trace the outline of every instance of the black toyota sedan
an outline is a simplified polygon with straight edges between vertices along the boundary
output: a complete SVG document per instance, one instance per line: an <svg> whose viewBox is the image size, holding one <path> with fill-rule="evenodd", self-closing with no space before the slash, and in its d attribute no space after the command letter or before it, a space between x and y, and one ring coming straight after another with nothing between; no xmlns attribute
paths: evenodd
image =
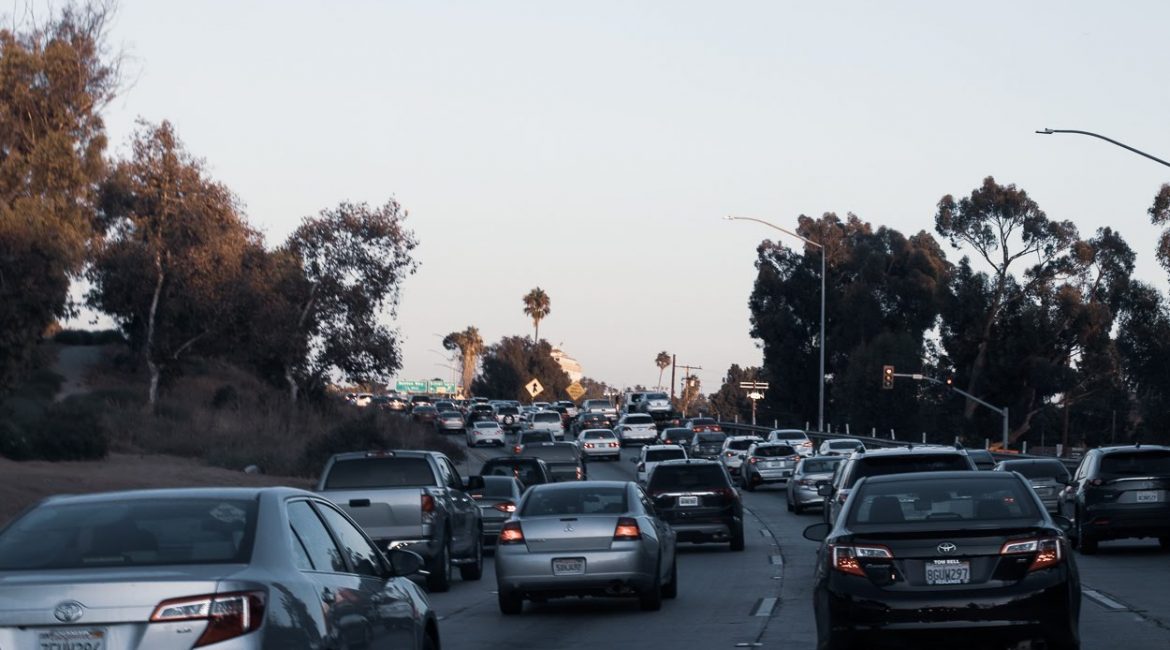
<svg viewBox="0 0 1170 650"><path fill-rule="evenodd" d="M856 484L834 526L819 523L805 530L805 538L822 542L818 555L814 594L819 650L876 648L895 643L918 647L941 647L984 639L998 643L1042 640L1050 650L1078 649L1081 594L1078 572L1064 532L1070 521L1049 515L1026 481L1014 473L949 471L869 477Z"/></svg>

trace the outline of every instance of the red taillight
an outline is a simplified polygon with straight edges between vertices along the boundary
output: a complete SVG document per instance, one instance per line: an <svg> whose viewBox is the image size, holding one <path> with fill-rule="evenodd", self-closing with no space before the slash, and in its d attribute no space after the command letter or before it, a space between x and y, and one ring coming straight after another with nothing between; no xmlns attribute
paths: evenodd
<svg viewBox="0 0 1170 650"><path fill-rule="evenodd" d="M832 547L832 556L833 568L844 573L865 577L865 573L860 560L875 559L879 560L892 559L892 554L889 549L883 546L836 546Z"/></svg>
<svg viewBox="0 0 1170 650"><path fill-rule="evenodd" d="M609 443L609 445L610 448L615 448L619 447L619 443L613 442Z"/></svg>
<svg viewBox="0 0 1170 650"><path fill-rule="evenodd" d="M435 502L433 496L429 494L421 494L421 511L424 513L433 513L435 510Z"/></svg>
<svg viewBox="0 0 1170 650"><path fill-rule="evenodd" d="M517 445L513 447L513 453L516 454L520 454L522 450L522 446L521 445Z"/></svg>
<svg viewBox="0 0 1170 650"><path fill-rule="evenodd" d="M516 510L516 505L510 501L506 501L493 505L493 508L499 511L506 513L514 513Z"/></svg>
<svg viewBox="0 0 1170 650"><path fill-rule="evenodd" d="M739 499L739 493L733 488L724 488L718 488L714 490L715 494L722 497L734 499Z"/></svg>
<svg viewBox="0 0 1170 650"><path fill-rule="evenodd" d="M594 443L584 443L584 448L588 449L592 449L596 447Z"/></svg>
<svg viewBox="0 0 1170 650"><path fill-rule="evenodd" d="M266 592L256 591L205 595L167 600L160 603L150 617L150 622L170 622L204 620L209 623L193 647L206 646L244 635L258 629L263 623L266 599Z"/></svg>
<svg viewBox="0 0 1170 650"><path fill-rule="evenodd" d="M1009 541L1002 546L1000 555L1036 554L1029 568L1029 572L1053 566L1062 560L1062 552L1059 540L1055 538L1034 539Z"/></svg>
<svg viewBox="0 0 1170 650"><path fill-rule="evenodd" d="M749 464L753 464L753 465L758 463L758 458L754 456L753 456L748 459Z"/></svg>
<svg viewBox="0 0 1170 650"><path fill-rule="evenodd" d="M618 519L613 539L616 541L635 541L640 540L641 536L639 527L636 521L631 518L623 517Z"/></svg>
<svg viewBox="0 0 1170 650"><path fill-rule="evenodd" d="M524 543L525 539L519 522L507 522L502 529L498 539L498 544L515 544Z"/></svg>

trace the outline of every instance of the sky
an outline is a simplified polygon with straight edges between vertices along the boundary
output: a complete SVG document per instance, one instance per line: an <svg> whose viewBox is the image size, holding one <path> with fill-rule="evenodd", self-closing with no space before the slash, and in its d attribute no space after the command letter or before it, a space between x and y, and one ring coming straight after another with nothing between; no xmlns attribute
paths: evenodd
<svg viewBox="0 0 1170 650"><path fill-rule="evenodd" d="M520 298L537 285L551 296L551 314L541 323L540 334L579 360L586 375L617 385L657 384L656 354L663 349L696 366L705 389L713 392L730 364L759 365L762 353L748 333L756 246L779 233L723 215L755 216L791 229L799 214L845 213L910 234L932 229L935 206L943 194L968 195L987 176L1023 187L1052 218L1072 220L1085 234L1105 225L1117 228L1138 253L1137 277L1165 288L1166 277L1153 256L1156 236L1146 212L1170 169L1090 137L1034 134L1043 127L1091 130L1170 159L1170 60L1165 49L1170 2L824 2L436 1L215 1L121 0L110 39L126 53L127 86L106 113L113 152L124 154L136 119L172 121L188 148L244 202L248 219L276 246L307 216L345 200L382 203L392 196L402 203L420 243L418 273L405 281L396 320L405 353L401 380L451 376L441 336L475 324L489 344L506 335L533 333ZM964 253L946 247L953 262Z"/></svg>

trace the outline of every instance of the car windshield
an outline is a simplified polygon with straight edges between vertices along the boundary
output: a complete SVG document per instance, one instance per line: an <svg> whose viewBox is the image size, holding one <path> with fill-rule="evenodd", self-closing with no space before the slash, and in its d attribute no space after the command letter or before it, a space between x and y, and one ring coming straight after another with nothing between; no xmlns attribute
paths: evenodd
<svg viewBox="0 0 1170 650"><path fill-rule="evenodd" d="M484 488L476 493L473 497L482 498L510 498L514 496L513 491L513 482L511 478L499 476L486 476L484 479Z"/></svg>
<svg viewBox="0 0 1170 650"><path fill-rule="evenodd" d="M658 449L656 450L647 450L645 460L648 462L657 462L669 460L685 459L687 454L681 449Z"/></svg>
<svg viewBox="0 0 1170 650"><path fill-rule="evenodd" d="M881 457L870 456L857 460L851 479L851 483L856 483L861 477L879 476L892 474L937 471L958 471L971 469L965 456L955 453L950 454L934 454L908 455Z"/></svg>
<svg viewBox="0 0 1170 650"><path fill-rule="evenodd" d="M633 415L627 416L625 420L626 424L653 424L653 418L649 415L640 414L642 415Z"/></svg>
<svg viewBox="0 0 1170 650"><path fill-rule="evenodd" d="M533 491L525 500L520 515L524 517L613 514L624 514L628 510L626 494L628 490L623 486L591 486L567 488L552 488Z"/></svg>
<svg viewBox="0 0 1170 650"><path fill-rule="evenodd" d="M802 472L806 474L821 473L832 473L840 460L820 459L808 459L802 461L800 467Z"/></svg>
<svg viewBox="0 0 1170 650"><path fill-rule="evenodd" d="M753 456L764 457L783 457L796 455L797 452L790 446L786 445L768 445L764 446L758 446L753 452Z"/></svg>
<svg viewBox="0 0 1170 650"><path fill-rule="evenodd" d="M665 393L648 393L644 399L649 400L664 401L669 399Z"/></svg>
<svg viewBox="0 0 1170 650"><path fill-rule="evenodd" d="M657 466L651 476L648 488L650 492L668 492L706 490L727 487L727 483L720 465L708 464L697 465L661 465Z"/></svg>
<svg viewBox="0 0 1170 650"><path fill-rule="evenodd" d="M327 476L324 486L326 490L339 490L373 488L418 487L433 485L435 479L428 461L422 457L377 457L340 460L334 463Z"/></svg>
<svg viewBox="0 0 1170 650"><path fill-rule="evenodd" d="M849 524L877 524L881 525L937 522L942 525L968 524L974 522L1027 519L1032 520L1040 517L1033 498L1028 492L1029 488L1017 480L934 479L924 480L908 479L890 482L868 483L862 486L853 500L848 516Z"/></svg>
<svg viewBox="0 0 1170 650"><path fill-rule="evenodd" d="M1016 472L1029 479L1051 479L1055 478L1067 480L1070 476L1068 469L1060 461L1053 460L1049 461L1008 461L1002 464L1003 470Z"/></svg>
<svg viewBox="0 0 1170 650"><path fill-rule="evenodd" d="M849 440L844 441L831 441L829 444L829 448L835 450L839 450L854 449L863 446L861 442Z"/></svg>
<svg viewBox="0 0 1170 650"><path fill-rule="evenodd" d="M1129 452L1115 452L1102 455L1100 464L1101 478L1114 478L1140 476L1170 476L1170 451L1161 450L1135 451Z"/></svg>
<svg viewBox="0 0 1170 650"><path fill-rule="evenodd" d="M697 435L697 440L699 444L720 443L720 444L727 438L726 434L715 432L709 433L701 433Z"/></svg>
<svg viewBox="0 0 1170 650"><path fill-rule="evenodd" d="M746 450L758 441L754 439L741 439L737 440L732 440L727 443L727 448L731 450L735 450L739 451Z"/></svg>
<svg viewBox="0 0 1170 650"><path fill-rule="evenodd" d="M561 422L560 414L555 412L541 412L543 413L538 413L533 416L533 422L550 423Z"/></svg>
<svg viewBox="0 0 1170 650"><path fill-rule="evenodd" d="M0 535L0 571L79 569L106 567L243 563L250 562L258 502L254 499L178 498L155 498L40 506L17 520Z"/></svg>

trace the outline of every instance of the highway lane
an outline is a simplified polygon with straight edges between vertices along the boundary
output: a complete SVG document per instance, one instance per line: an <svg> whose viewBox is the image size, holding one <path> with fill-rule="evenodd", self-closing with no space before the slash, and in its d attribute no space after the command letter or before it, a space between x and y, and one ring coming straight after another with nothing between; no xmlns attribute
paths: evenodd
<svg viewBox="0 0 1170 650"><path fill-rule="evenodd" d="M453 650L493 647L526 648L718 648L750 647L812 649L816 640L810 592L817 544L802 539L803 528L821 520L818 511L799 516L785 511L783 488L765 488L743 495L747 517L747 549L742 553L729 553L724 546L680 545L680 598L666 602L660 612L644 614L633 600L555 600L545 604L527 604L523 616L503 618L496 606L494 573L490 559L480 583L455 583L448 594L432 594L432 601L442 617L443 647ZM1123 541L1102 544L1099 556L1076 556L1087 595L1081 608L1084 649L1164 650L1170 645L1170 554L1159 551L1155 542ZM596 479L633 479L635 450L625 450L619 463L590 462L589 476ZM504 453L500 450L476 449L461 469L473 475L486 457Z"/></svg>

